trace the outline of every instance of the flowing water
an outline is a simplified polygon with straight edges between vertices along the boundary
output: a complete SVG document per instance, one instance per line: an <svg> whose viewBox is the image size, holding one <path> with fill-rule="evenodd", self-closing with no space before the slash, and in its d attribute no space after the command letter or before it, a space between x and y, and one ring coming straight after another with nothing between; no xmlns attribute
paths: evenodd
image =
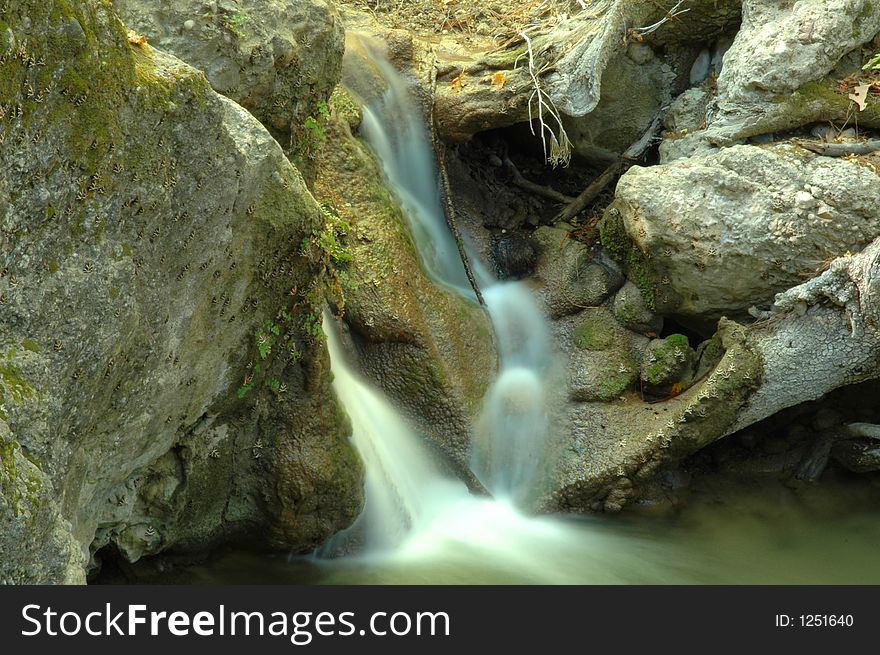
<svg viewBox="0 0 880 655"><path fill-rule="evenodd" d="M468 255L494 327L499 351L500 374L488 391L483 413L477 425L472 461L473 471L484 486L496 496L520 505L526 505L542 493L544 472L548 469L548 414L546 393L548 378L554 360L549 333L540 309L523 283L498 283L469 248ZM376 55L375 62L386 78L387 92L363 110L362 134L377 156L390 186L400 199L422 263L434 281L471 300L476 301L442 208L435 159L423 117L413 101L406 83L386 60Z"/></svg>
<svg viewBox="0 0 880 655"><path fill-rule="evenodd" d="M672 519L650 517L608 520L529 516L521 510L542 490L544 472L552 465L547 391L554 358L546 322L525 284L494 281L471 254L494 327L499 355L499 375L488 391L477 425L472 457L473 471L495 498L471 496L463 482L449 477L434 461L423 440L373 386L359 377L346 357L335 325L325 319L335 389L353 424L353 442L365 463L365 508L357 523L312 557L288 559L232 553L207 566L188 569L183 578L189 582L450 583L822 583L880 582L880 569L875 556L880 533L879 512L841 512L850 500L820 489L818 506L776 486L769 490L731 491L725 504L695 504ZM377 61L390 82L386 96L364 110L363 134L380 160L389 184L400 198L426 270L436 282L473 299L455 242L445 224L428 134L404 83L386 62ZM353 542L360 544L358 554L327 558Z"/></svg>

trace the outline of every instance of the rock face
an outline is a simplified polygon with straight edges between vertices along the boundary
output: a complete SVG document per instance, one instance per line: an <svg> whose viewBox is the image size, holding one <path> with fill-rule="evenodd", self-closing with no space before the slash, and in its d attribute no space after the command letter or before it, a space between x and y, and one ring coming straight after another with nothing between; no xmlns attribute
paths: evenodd
<svg viewBox="0 0 880 655"><path fill-rule="evenodd" d="M332 146L322 150L316 194L327 209L346 226L346 249L351 261L337 266L344 303L344 319L354 336L357 360L363 372L393 400L452 463L463 478L470 478L468 462L473 421L497 366L491 323L481 307L432 282L423 269L413 245L409 228L397 200L384 185L381 169L369 149L349 131L358 123L356 106L348 92L341 88L332 98L333 117L327 128Z"/></svg>
<svg viewBox="0 0 880 655"><path fill-rule="evenodd" d="M880 189L875 172L853 162L819 156L788 144L774 147L736 146L648 168L633 167L619 180L615 201L606 213L603 243L628 262L628 270L659 311L713 320L722 315L741 315L752 305L770 302L774 295L820 272L835 257L857 251L880 234ZM615 241L619 237L630 241L631 247ZM623 229L618 234L612 226L618 222Z"/></svg>
<svg viewBox="0 0 880 655"><path fill-rule="evenodd" d="M555 319L578 312L585 308L599 305L623 284L623 277L613 262L605 260L584 244L571 237L570 232L565 226L551 227L544 226L534 232L533 239L538 245L540 252L535 277L543 283L541 293L551 318Z"/></svg>
<svg viewBox="0 0 880 655"><path fill-rule="evenodd" d="M823 80L840 64L849 69L834 77L842 78L859 67L863 61L860 55L848 64L844 60L847 55L872 39L880 30L880 9L874 0L802 0L792 3L782 3L771 0L744 0L742 26L731 47L724 56L724 68L718 79L716 107L704 136L709 142L728 144L738 139L797 127L819 121L849 122L852 106L846 91L841 91L834 82ZM870 98L867 109L859 113L858 124L864 127L880 127L880 105Z"/></svg>
<svg viewBox="0 0 880 655"><path fill-rule="evenodd" d="M20 2L4 10L0 46L0 105L3 111L0 181L0 362L0 579L13 582L82 582L90 553L109 543L130 560L164 550L202 550L217 542L246 538L250 545L308 549L351 521L361 506L361 468L346 438L349 430L329 388L327 355L320 334L319 262L302 251L303 242L316 241L325 220L299 175L267 131L240 106L214 93L201 73L150 46L127 43L124 27L105 2Z"/></svg>
<svg viewBox="0 0 880 655"><path fill-rule="evenodd" d="M564 124L574 152L589 161L613 161L645 133L662 107L671 101L670 93L675 75L670 66L654 56L650 48L646 46L635 51L639 53L646 51L652 55L636 61L632 56L619 56L610 62L603 74L601 97L593 110L584 116L564 118Z"/></svg>
<svg viewBox="0 0 880 655"><path fill-rule="evenodd" d="M328 98L340 76L344 34L340 19L332 6L323 0L275 0L268 2L257 0L221 0L210 3L193 0L177 0L171 3L160 0L116 0L117 10L128 26L145 35L151 44L174 55L205 72L208 81L215 90L231 98L254 114L284 146L297 150L307 147L310 135L306 119L319 117L318 104Z"/></svg>

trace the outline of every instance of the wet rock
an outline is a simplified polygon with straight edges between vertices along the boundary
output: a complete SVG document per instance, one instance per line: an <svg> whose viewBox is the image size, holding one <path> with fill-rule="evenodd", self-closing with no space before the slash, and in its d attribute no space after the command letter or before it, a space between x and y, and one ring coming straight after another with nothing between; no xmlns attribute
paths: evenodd
<svg viewBox="0 0 880 655"><path fill-rule="evenodd" d="M534 232L533 238L540 252L535 276L543 282L541 292L552 319L578 312L585 308L599 305L623 284L623 277L614 264L597 257L588 246L570 237L571 228L543 226Z"/></svg>
<svg viewBox="0 0 880 655"><path fill-rule="evenodd" d="M633 167L619 180L615 202L606 210L602 235L603 244L629 270L629 275L655 310L709 320L744 313L749 306L770 302L776 294L822 271L828 260L858 250L880 233L880 186L873 171L846 160L821 157L786 144L772 147L736 146L648 168Z"/></svg>
<svg viewBox="0 0 880 655"><path fill-rule="evenodd" d="M496 273L500 279L520 279L532 275L537 259L537 251L532 241L528 238L516 233L495 234L490 243L490 254Z"/></svg>
<svg viewBox="0 0 880 655"><path fill-rule="evenodd" d="M347 32L345 38L345 49L343 57L341 79L344 89L349 93L362 105L368 105L382 96L387 89L387 81L372 51L381 45L355 33Z"/></svg>
<svg viewBox="0 0 880 655"><path fill-rule="evenodd" d="M858 473L866 473L880 470L880 441L865 439L844 439L834 443L831 453L834 460L846 469Z"/></svg>
<svg viewBox="0 0 880 655"><path fill-rule="evenodd" d="M455 472L468 480L468 460L474 420L482 405L482 399L497 369L493 332L488 316L479 305L448 289L438 286L427 276L412 243L407 222L392 192L386 187L379 165L369 148L352 134L335 105L339 95L333 94L332 118L326 130L333 146L322 149L317 160L319 173L314 193L348 225L344 251L351 262L337 264L344 317L356 343L352 358L367 378L377 385L421 430L428 440L454 464Z"/></svg>

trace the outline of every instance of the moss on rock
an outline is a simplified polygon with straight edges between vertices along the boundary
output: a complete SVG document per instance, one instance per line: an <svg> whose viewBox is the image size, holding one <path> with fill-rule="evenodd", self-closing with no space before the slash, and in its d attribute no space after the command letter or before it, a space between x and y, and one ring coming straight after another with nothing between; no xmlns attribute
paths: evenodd
<svg viewBox="0 0 880 655"><path fill-rule="evenodd" d="M589 316L575 329L572 336L575 346L583 350L600 351L609 349L614 343L615 330L616 326L613 320L603 313Z"/></svg>
<svg viewBox="0 0 880 655"><path fill-rule="evenodd" d="M641 291L646 307L652 311L660 311L662 303L658 303L658 283L660 278L651 263L648 255L639 250L628 236L620 209L613 202L606 210L600 223L600 240L607 253L625 269L628 277Z"/></svg>

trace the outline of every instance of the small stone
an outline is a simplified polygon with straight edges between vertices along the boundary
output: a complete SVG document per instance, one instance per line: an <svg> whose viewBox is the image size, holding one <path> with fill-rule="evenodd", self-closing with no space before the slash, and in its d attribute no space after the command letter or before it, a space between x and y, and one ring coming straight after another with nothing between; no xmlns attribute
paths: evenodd
<svg viewBox="0 0 880 655"><path fill-rule="evenodd" d="M502 160L494 153L489 155L488 160L489 164L494 167L499 168L503 165Z"/></svg>
<svg viewBox="0 0 880 655"><path fill-rule="evenodd" d="M195 24L194 20L190 19L186 21L185 21L183 25L184 29L188 31L194 30Z"/></svg>
<svg viewBox="0 0 880 655"><path fill-rule="evenodd" d="M651 47L645 43L631 42L627 50L627 56L634 62L640 65L643 65L648 63L654 59L654 53Z"/></svg>
<svg viewBox="0 0 880 655"><path fill-rule="evenodd" d="M702 83L708 78L711 68L711 54L709 50L704 48L699 54L691 67L690 76L690 85L696 86Z"/></svg>

